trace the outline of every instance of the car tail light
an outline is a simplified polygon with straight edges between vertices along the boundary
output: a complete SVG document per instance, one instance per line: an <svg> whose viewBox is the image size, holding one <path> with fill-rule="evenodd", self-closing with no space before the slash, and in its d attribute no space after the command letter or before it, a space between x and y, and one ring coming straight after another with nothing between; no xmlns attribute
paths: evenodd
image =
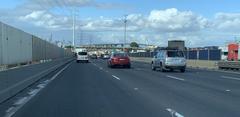
<svg viewBox="0 0 240 117"><path fill-rule="evenodd" d="M111 60L114 62L118 62L118 58L112 58Z"/></svg>

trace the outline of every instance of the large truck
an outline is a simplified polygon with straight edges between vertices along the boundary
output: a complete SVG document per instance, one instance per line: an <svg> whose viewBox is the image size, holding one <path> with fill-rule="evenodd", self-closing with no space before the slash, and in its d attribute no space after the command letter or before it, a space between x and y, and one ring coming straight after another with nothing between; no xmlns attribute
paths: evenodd
<svg viewBox="0 0 240 117"><path fill-rule="evenodd" d="M239 43L230 43L229 45L228 43L227 49L228 47L227 61L219 61L218 64L219 69L240 69L240 48Z"/></svg>
<svg viewBox="0 0 240 117"><path fill-rule="evenodd" d="M168 47L171 48L182 50L185 50L185 42L182 40L172 40L168 41Z"/></svg>
<svg viewBox="0 0 240 117"><path fill-rule="evenodd" d="M240 59L239 56L239 50L238 52L239 48L239 44L237 43L230 43L228 46L228 61L238 61Z"/></svg>

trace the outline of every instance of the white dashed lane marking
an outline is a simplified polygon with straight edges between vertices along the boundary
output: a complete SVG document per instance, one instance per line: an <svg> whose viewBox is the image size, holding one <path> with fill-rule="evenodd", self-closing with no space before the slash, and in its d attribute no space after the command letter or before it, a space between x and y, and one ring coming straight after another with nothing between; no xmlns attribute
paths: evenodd
<svg viewBox="0 0 240 117"><path fill-rule="evenodd" d="M227 76L221 76L221 78L233 80L237 80L240 81L240 78Z"/></svg>
<svg viewBox="0 0 240 117"><path fill-rule="evenodd" d="M169 113L170 111L171 116L174 117L185 117L183 115L179 113L172 109L168 108L166 109Z"/></svg>
<svg viewBox="0 0 240 117"><path fill-rule="evenodd" d="M185 79L179 78L174 76L168 75L166 77L177 80L184 81L185 81Z"/></svg>
<svg viewBox="0 0 240 117"><path fill-rule="evenodd" d="M114 75L112 75L112 77L118 80L120 80L120 78Z"/></svg>

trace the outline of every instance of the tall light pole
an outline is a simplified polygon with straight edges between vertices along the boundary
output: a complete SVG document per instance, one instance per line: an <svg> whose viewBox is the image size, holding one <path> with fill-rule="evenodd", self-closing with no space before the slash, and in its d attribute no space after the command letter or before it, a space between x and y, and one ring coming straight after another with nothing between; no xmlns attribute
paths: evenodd
<svg viewBox="0 0 240 117"><path fill-rule="evenodd" d="M127 24L127 16L129 15L124 15L124 44L123 49L126 44L126 38Z"/></svg>
<svg viewBox="0 0 240 117"><path fill-rule="evenodd" d="M74 50L75 48L75 16L76 18L75 14L76 16L75 12L75 8L73 8L73 14L72 12L73 16L72 26L73 24L72 28L73 26L73 35L72 38L73 36L72 45Z"/></svg>

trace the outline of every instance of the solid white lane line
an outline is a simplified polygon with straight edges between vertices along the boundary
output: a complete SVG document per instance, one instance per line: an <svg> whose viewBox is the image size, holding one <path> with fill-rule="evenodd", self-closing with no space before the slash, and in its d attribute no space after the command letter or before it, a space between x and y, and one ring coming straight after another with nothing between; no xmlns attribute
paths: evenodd
<svg viewBox="0 0 240 117"><path fill-rule="evenodd" d="M166 77L177 80L184 81L185 81L185 79L179 78L174 76L168 75Z"/></svg>
<svg viewBox="0 0 240 117"><path fill-rule="evenodd" d="M62 69L58 72L56 72L58 73L54 75L50 80L52 80L56 79L57 75L58 76L71 65L69 64L67 65Z"/></svg>
<svg viewBox="0 0 240 117"><path fill-rule="evenodd" d="M240 81L240 78L227 76L221 76L221 78L233 80L237 80Z"/></svg>
<svg viewBox="0 0 240 117"><path fill-rule="evenodd" d="M59 71L49 80L47 80L43 82L37 86L37 89L30 90L28 93L28 96L24 97L23 97L18 100L13 104L14 106L9 108L6 112L6 115L3 117L11 117L20 109L28 102L38 93L43 89L53 80L66 69L68 68L71 63L67 65L64 68Z"/></svg>
<svg viewBox="0 0 240 117"><path fill-rule="evenodd" d="M120 78L114 75L111 76L118 80L120 80Z"/></svg>
<svg viewBox="0 0 240 117"><path fill-rule="evenodd" d="M170 111L171 116L174 117L184 117L184 116L172 109L168 108L166 109L169 113Z"/></svg>

